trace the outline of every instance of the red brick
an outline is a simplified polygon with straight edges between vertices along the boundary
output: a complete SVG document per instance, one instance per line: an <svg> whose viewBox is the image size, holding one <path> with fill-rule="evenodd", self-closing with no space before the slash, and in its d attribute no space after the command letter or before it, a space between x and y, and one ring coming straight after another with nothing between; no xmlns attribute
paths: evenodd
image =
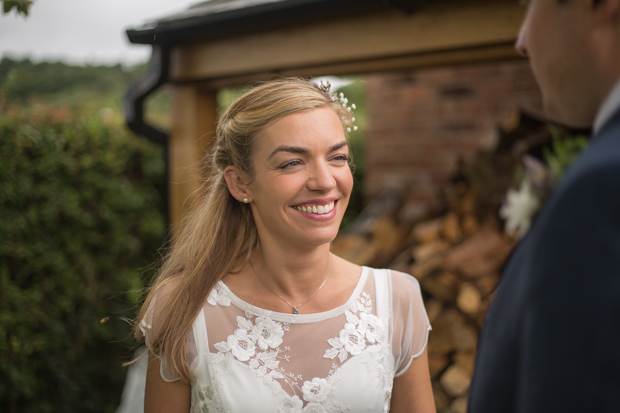
<svg viewBox="0 0 620 413"><path fill-rule="evenodd" d="M366 79L369 122L366 150L367 171L365 188L369 197L379 193L387 181L399 180L410 185L412 189L411 198L433 203L441 186L447 183L459 157L471 158L480 148L488 148L496 139L497 125L509 115L514 108L520 107L538 114L542 111L540 93L526 61L515 61L368 75Z"/></svg>

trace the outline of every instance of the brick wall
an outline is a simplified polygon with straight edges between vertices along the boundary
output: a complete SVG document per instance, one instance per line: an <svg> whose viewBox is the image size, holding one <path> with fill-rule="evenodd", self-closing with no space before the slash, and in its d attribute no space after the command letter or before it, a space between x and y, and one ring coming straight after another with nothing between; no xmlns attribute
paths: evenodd
<svg viewBox="0 0 620 413"><path fill-rule="evenodd" d="M506 119L515 108L519 107L538 113L542 111L540 95L527 62L514 61L412 71L375 74L367 76L367 101L369 126L366 144L366 165L365 192L370 200L389 184L406 185L411 189L411 203L421 206L435 204L438 191L449 179L456 166L459 157L468 158L484 147L490 147L495 143L499 123Z"/></svg>

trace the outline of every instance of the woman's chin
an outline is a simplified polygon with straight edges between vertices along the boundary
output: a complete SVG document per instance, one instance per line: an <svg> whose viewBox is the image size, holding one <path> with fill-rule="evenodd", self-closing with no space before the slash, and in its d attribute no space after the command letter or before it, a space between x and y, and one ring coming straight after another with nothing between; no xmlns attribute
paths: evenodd
<svg viewBox="0 0 620 413"><path fill-rule="evenodd" d="M319 233L311 237L303 237L305 238L302 242L312 247L318 247L322 246L326 244L330 244L336 237L339 231L329 231L331 232Z"/></svg>

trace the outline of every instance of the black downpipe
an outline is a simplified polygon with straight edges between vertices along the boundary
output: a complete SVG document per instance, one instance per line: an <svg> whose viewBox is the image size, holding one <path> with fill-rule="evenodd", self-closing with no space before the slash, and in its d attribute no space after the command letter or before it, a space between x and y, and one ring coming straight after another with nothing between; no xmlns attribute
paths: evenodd
<svg viewBox="0 0 620 413"><path fill-rule="evenodd" d="M169 198L170 167L169 162L168 134L154 126L147 124L144 119L144 104L147 97L168 81L169 75L170 51L168 45L153 45L152 54L145 74L131 83L128 88L123 101L126 123L131 130L153 142L162 146L164 151L164 182L156 186L161 197L163 205L163 211L166 222L167 229L171 221L170 217Z"/></svg>

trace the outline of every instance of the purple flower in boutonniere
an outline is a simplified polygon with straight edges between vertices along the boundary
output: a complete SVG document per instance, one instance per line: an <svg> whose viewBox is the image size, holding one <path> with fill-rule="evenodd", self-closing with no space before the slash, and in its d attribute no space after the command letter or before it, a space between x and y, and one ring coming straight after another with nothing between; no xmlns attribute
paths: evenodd
<svg viewBox="0 0 620 413"><path fill-rule="evenodd" d="M522 238L528 231L534 218L544 205L552 192L559 182L566 171L579 155L587 146L587 140L582 136L560 138L558 130L554 127L550 127L553 138L551 149L544 152L544 162L528 155L523 156L523 167L518 172L521 176L519 189L509 189L499 212L501 218L505 219L505 229L508 234L518 239Z"/></svg>

